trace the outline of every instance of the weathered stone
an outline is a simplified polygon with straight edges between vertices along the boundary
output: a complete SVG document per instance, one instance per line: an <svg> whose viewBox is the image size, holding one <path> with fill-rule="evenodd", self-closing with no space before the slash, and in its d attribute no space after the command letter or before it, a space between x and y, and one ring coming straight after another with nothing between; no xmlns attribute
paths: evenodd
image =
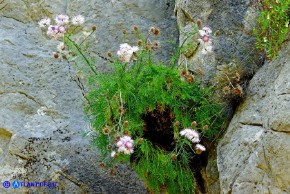
<svg viewBox="0 0 290 194"><path fill-rule="evenodd" d="M199 1L177 0L175 7L175 13L177 17L177 21L180 32L180 45L187 38L190 33L198 32L196 26L198 19L202 22L201 27L208 26L213 30L212 41L213 39L214 52L205 56L201 52L201 45L197 43L198 34L194 37L184 43L184 46L193 45L200 45L191 47L195 49L188 56L187 51L184 56L180 56L179 64L187 62L188 66L198 73L200 72L205 75L205 79L212 81L211 79L215 73L215 70L218 65L228 64L234 60L238 62L241 67L248 72L253 73L256 71L260 62L255 50L254 39L251 35L251 32L255 24L255 21L257 10L254 6L252 1L247 0L243 1L233 1L229 0L223 1L197 0Z"/></svg>
<svg viewBox="0 0 290 194"><path fill-rule="evenodd" d="M53 181L58 183L56 188L44 188L36 187L16 189L12 193L147 193L144 184L137 177L135 173L127 166L120 166L116 169L100 169L97 151L89 144L89 137L82 137L89 128L88 119L84 116L82 104L84 99L75 79L75 70L61 59L53 59L52 52L56 49L57 41L48 39L42 32L36 22L44 16L54 17L58 13L66 13L70 15L83 14L87 19L88 30L93 25L97 25L96 37L92 44L95 50L104 55L109 51L117 51L120 43L123 43L123 30L128 30L128 38L133 37L131 30L134 24L139 25L140 31L146 33L150 26L158 26L161 30L161 43L164 48L158 52L159 59L167 60L168 53L174 51L165 40L177 40L177 34L175 21L172 17L173 7L173 1L160 0L148 1L139 0L135 1L106 1L96 0L82 1L78 0L70 1L57 0L49 1L27 0L20 1L16 0L5 1L0 4L0 74L1 78L0 83L0 177L1 183L6 180L33 181ZM97 59L100 69L104 68L105 61L98 57ZM0 193L11 193L12 189L4 189L1 184ZM132 40L130 44L137 44Z"/></svg>
<svg viewBox="0 0 290 194"><path fill-rule="evenodd" d="M227 0L223 1L199 0L195 1L181 0L177 0L175 4L175 13L180 31L180 44L186 48L184 55L180 55L179 63L184 66L187 65L192 72L198 76L202 76L203 80L216 84L220 84L215 76L219 73L219 69L225 65L231 68L230 64L238 67L239 73L244 72L248 75L254 74L261 62L255 50L254 39L250 33L255 25L255 21L258 11L253 2L249 0L237 1ZM220 192L219 175L214 152L210 152L206 168L202 169L202 173L206 192L215 194ZM209 26L213 32L211 36L213 44L213 53L203 55L201 51L202 47L197 40L199 37L197 24L199 19L201 22L199 29L205 26ZM197 33L189 39L189 34L193 34ZM228 72L222 72L223 76ZM250 118L254 117L249 115Z"/></svg>
<svg viewBox="0 0 290 194"><path fill-rule="evenodd" d="M289 123L290 113L290 102L289 81L290 59L289 51L290 49L290 44L287 43L278 58L271 62L266 64L259 70L251 81L248 90L248 95L245 101L241 104L236 112L224 137L219 143L218 150L218 169L220 174L221 192L226 193L244 194L245 193L290 193L290 171L289 167L290 163L290 127Z"/></svg>

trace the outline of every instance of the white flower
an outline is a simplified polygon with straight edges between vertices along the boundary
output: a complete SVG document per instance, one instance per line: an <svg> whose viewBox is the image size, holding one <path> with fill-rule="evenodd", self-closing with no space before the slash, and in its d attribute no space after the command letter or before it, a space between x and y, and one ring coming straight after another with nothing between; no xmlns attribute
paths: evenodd
<svg viewBox="0 0 290 194"><path fill-rule="evenodd" d="M76 15L78 16L74 16L72 19L72 24L78 26L78 25L82 25L85 21L84 17L81 15Z"/></svg>
<svg viewBox="0 0 290 194"><path fill-rule="evenodd" d="M119 60L123 61L124 62L130 62L131 60L131 58L134 52L136 52L140 49L136 46L131 47L129 44L125 43L124 44L120 44L120 48L117 52L118 57L119 55Z"/></svg>
<svg viewBox="0 0 290 194"><path fill-rule="evenodd" d="M69 16L62 14L60 14L56 16L55 20L58 25L63 25L69 23Z"/></svg>
<svg viewBox="0 0 290 194"><path fill-rule="evenodd" d="M111 153L111 157L115 157L116 155L116 151L112 151Z"/></svg>
<svg viewBox="0 0 290 194"><path fill-rule="evenodd" d="M118 151L119 152L123 152L125 154L129 154L133 153L134 143L134 142L131 138L131 137L126 135L122 137L121 137L119 141L116 144L116 145L118 148L117 152Z"/></svg>
<svg viewBox="0 0 290 194"><path fill-rule="evenodd" d="M60 52L64 50L65 48L64 43L62 42L60 42L57 47L57 50Z"/></svg>
<svg viewBox="0 0 290 194"><path fill-rule="evenodd" d="M38 23L41 28L47 27L50 26L50 22L51 22L50 18L44 17L46 18L41 19Z"/></svg>
<svg viewBox="0 0 290 194"><path fill-rule="evenodd" d="M213 46L209 45L205 45L202 50L202 54L208 54L213 52Z"/></svg>
<svg viewBox="0 0 290 194"><path fill-rule="evenodd" d="M184 136L191 141L191 142L196 143L200 142L199 135L200 134L196 131L192 129L188 128L184 129L180 132L181 137L182 136Z"/></svg>
<svg viewBox="0 0 290 194"><path fill-rule="evenodd" d="M204 26L202 30L208 35L212 33L212 31L209 27L205 26L205 28Z"/></svg>
<svg viewBox="0 0 290 194"><path fill-rule="evenodd" d="M203 145L199 144L196 144L195 146L195 150L197 154L201 154L202 152L206 150L206 149Z"/></svg>

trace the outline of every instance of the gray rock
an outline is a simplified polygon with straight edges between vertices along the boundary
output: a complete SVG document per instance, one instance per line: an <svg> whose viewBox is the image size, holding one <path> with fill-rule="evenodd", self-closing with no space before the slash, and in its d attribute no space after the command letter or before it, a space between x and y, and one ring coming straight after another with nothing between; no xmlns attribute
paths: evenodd
<svg viewBox="0 0 290 194"><path fill-rule="evenodd" d="M280 57L269 63L266 63L257 73L251 81L248 90L249 94L246 99L239 107L235 114L225 135L219 143L218 150L218 167L220 178L221 189L222 193L233 193L237 194L252 193L290 193L290 171L289 167L290 163L290 124L290 91L289 82L290 58L289 54L290 46L289 41L282 50Z"/></svg>
<svg viewBox="0 0 290 194"><path fill-rule="evenodd" d="M217 73L219 68L230 63L237 65L246 74L250 75L257 71L261 61L256 52L254 43L254 39L251 35L251 31L255 25L255 21L258 11L253 1L246 0L240 1L233 1L229 0L221 1L199 0L195 1L181 0L177 0L175 4L175 13L180 31L180 45L183 45L187 48L185 54L180 56L179 63L184 66L187 64L188 66L197 76L202 75L203 80L216 84L216 79L214 78ZM215 194L220 192L219 173L216 163L217 159L215 156L214 151L209 153L207 165L202 171L204 182L206 192ZM202 22L201 27L205 26L209 26L213 32L211 36L214 48L213 53L204 56L201 52L202 49L197 40L199 37L197 25L198 19ZM188 38L190 33L192 34L196 33L193 37Z"/></svg>
<svg viewBox="0 0 290 194"><path fill-rule="evenodd" d="M59 13L66 13L70 15L81 14L88 18L87 26L97 25L97 35L93 44L95 49L103 55L110 50L115 52L123 41L122 31L126 28L129 32L134 24L139 25L141 31L147 31L150 26L158 26L161 30L162 35L161 42L164 46L158 54L159 59L167 60L168 53L172 52L173 48L165 40L177 40L177 33L175 21L172 17L173 9L173 1L162 1L156 0L148 2L140 0L136 1L103 1L97 0L81 1L63 1L58 0L48 1L29 0L21 1L3 1L0 6L0 74L1 78L0 83L0 177L1 183L6 180L33 181L52 181L57 182L57 188L43 188L37 187L14 189L13 193L147 193L144 184L128 166L123 166L106 170L99 167L99 157L94 147L90 144L88 136L84 137L85 131L90 130L89 123L83 112L83 106L84 99L75 79L75 70L65 62L59 59L53 59L52 54L58 42L49 39L43 35L37 24L42 16L53 16ZM11 193L13 188L5 189L0 185L0 193ZM106 64L101 58L97 58L98 64ZM128 33L129 39L134 34ZM99 65L100 70L105 66Z"/></svg>
<svg viewBox="0 0 290 194"><path fill-rule="evenodd" d="M255 24L256 15L258 11L255 7L253 1L246 0L240 1L233 1L229 0L221 1L199 0L195 1L181 0L176 0L175 13L177 17L177 21L180 32L180 45L187 38L189 33L197 33L195 37L185 41L185 46L189 46L193 50L180 57L179 63L185 64L185 61L197 73L202 72L207 80L212 81L217 66L230 63L230 62L237 61L243 70L253 74L258 68L260 61L255 49L254 39L251 35L251 31ZM212 38L214 49L213 53L206 55L201 54L201 46L197 43L198 34L196 30L196 24L198 20L202 21L201 27L208 26L213 30Z"/></svg>

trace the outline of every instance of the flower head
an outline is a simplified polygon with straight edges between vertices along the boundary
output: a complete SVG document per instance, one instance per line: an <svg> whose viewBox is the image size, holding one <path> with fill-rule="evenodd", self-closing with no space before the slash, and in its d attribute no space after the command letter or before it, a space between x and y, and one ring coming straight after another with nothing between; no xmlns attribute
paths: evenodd
<svg viewBox="0 0 290 194"><path fill-rule="evenodd" d="M47 27L50 26L51 21L50 18L45 17L38 22L38 23L41 28Z"/></svg>
<svg viewBox="0 0 290 194"><path fill-rule="evenodd" d="M111 153L111 157L115 157L116 155L116 151L112 151Z"/></svg>
<svg viewBox="0 0 290 194"><path fill-rule="evenodd" d="M191 142L196 143L200 142L199 133L196 131L192 129L188 128L185 128L187 129L182 129L184 130L180 131L180 135L183 136L184 136L191 141Z"/></svg>
<svg viewBox="0 0 290 194"><path fill-rule="evenodd" d="M210 35L212 32L212 30L208 27L203 27L201 31L200 29L199 32L200 38L197 40L201 43L202 47L202 54L206 54L211 53L213 52L213 48L211 38L210 40Z"/></svg>
<svg viewBox="0 0 290 194"><path fill-rule="evenodd" d="M59 25L63 25L69 23L69 16L62 14L60 14L56 16L55 20L58 26Z"/></svg>
<svg viewBox="0 0 290 194"><path fill-rule="evenodd" d="M202 152L206 150L206 149L203 145L199 144L196 144L195 146L195 150L197 154L201 154Z"/></svg>
<svg viewBox="0 0 290 194"><path fill-rule="evenodd" d="M65 46L63 42L60 42L57 47L57 50L60 52L64 50L65 48Z"/></svg>
<svg viewBox="0 0 290 194"><path fill-rule="evenodd" d="M128 155L132 153L133 153L134 143L131 137L126 135L124 135L124 136L120 138L118 142L117 141L116 145L118 148L117 152L118 151L119 152L123 152L124 154L128 154Z"/></svg>
<svg viewBox="0 0 290 194"><path fill-rule="evenodd" d="M85 18L81 15L76 15L78 16L74 16L72 19L72 24L76 26L82 25L85 21Z"/></svg>
<svg viewBox="0 0 290 194"><path fill-rule="evenodd" d="M54 26L55 25L51 25L48 27L47 34L49 36L55 38L63 37L65 32L66 32L66 28L63 26L56 25Z"/></svg>
<svg viewBox="0 0 290 194"><path fill-rule="evenodd" d="M125 43L120 45L120 49L118 50L117 55L118 55L120 60L124 62L130 62L132 57L133 53L137 52L140 49L136 46L131 47L129 44Z"/></svg>

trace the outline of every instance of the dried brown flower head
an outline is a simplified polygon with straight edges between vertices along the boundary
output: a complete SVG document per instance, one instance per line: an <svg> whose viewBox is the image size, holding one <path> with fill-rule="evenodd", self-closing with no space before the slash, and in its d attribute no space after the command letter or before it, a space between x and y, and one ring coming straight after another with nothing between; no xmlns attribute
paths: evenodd
<svg viewBox="0 0 290 194"><path fill-rule="evenodd" d="M229 95L231 92L231 90L229 86L225 86L223 89L223 91L225 95Z"/></svg>
<svg viewBox="0 0 290 194"><path fill-rule="evenodd" d="M139 45L137 46L142 46L142 42L143 43L141 39L139 39L137 43Z"/></svg>
<svg viewBox="0 0 290 194"><path fill-rule="evenodd" d="M134 31L138 31L139 29L140 28L136 25L134 25L133 28Z"/></svg>
<svg viewBox="0 0 290 194"><path fill-rule="evenodd" d="M186 81L191 84L192 83L194 82L194 78L193 75L189 74L187 75L186 76Z"/></svg>
<svg viewBox="0 0 290 194"><path fill-rule="evenodd" d="M107 135L111 133L111 129L110 128L106 126L106 127L103 128L102 131L103 134Z"/></svg>
<svg viewBox="0 0 290 194"><path fill-rule="evenodd" d="M171 155L171 159L176 159L177 157L178 156L174 153L172 154Z"/></svg>
<svg viewBox="0 0 290 194"><path fill-rule="evenodd" d="M238 83L237 86L234 88L233 93L235 96L242 96L243 94L243 89L242 88Z"/></svg>
<svg viewBox="0 0 290 194"><path fill-rule="evenodd" d="M185 70L187 69L183 69L181 72L181 76L184 77L189 73Z"/></svg>
<svg viewBox="0 0 290 194"><path fill-rule="evenodd" d="M57 58L55 59L59 58L59 54L56 52L53 53L54 58Z"/></svg>
<svg viewBox="0 0 290 194"><path fill-rule="evenodd" d="M201 27L202 23L200 19L198 19L196 23L199 28Z"/></svg>
<svg viewBox="0 0 290 194"><path fill-rule="evenodd" d="M126 120L124 123L124 126L127 127L128 127L129 123L130 122Z"/></svg>
<svg viewBox="0 0 290 194"><path fill-rule="evenodd" d="M118 110L118 113L121 115L125 114L124 113L124 107L122 106L120 106Z"/></svg>
<svg viewBox="0 0 290 194"><path fill-rule="evenodd" d="M93 32L94 31L98 28L94 25L92 27Z"/></svg>
<svg viewBox="0 0 290 194"><path fill-rule="evenodd" d="M181 125L180 121L176 121L174 125L178 127Z"/></svg>
<svg viewBox="0 0 290 194"><path fill-rule="evenodd" d="M191 127L194 128L197 126L197 122L195 121L194 120L191 124Z"/></svg>
<svg viewBox="0 0 290 194"><path fill-rule="evenodd" d="M151 46L152 50L154 50L154 51L158 49L159 47L160 49L160 42L158 41L153 41L152 45Z"/></svg>
<svg viewBox="0 0 290 194"><path fill-rule="evenodd" d="M110 50L107 54L108 57L112 57L112 52Z"/></svg>

